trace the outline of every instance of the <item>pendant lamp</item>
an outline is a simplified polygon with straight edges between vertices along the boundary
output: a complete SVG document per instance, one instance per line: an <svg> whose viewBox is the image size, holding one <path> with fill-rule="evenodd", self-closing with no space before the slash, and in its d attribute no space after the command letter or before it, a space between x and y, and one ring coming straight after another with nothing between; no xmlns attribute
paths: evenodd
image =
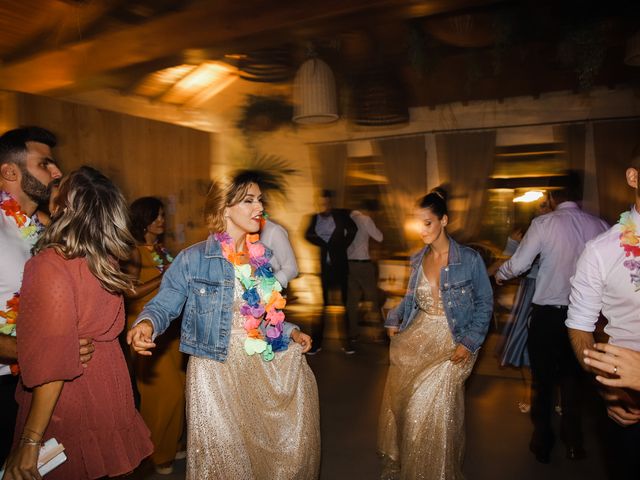
<svg viewBox="0 0 640 480"><path fill-rule="evenodd" d="M300 124L320 124L334 122L339 118L337 104L335 82L333 74L329 66L323 61L317 58L310 58L303 63L298 70L294 80L293 96L294 100L294 108L293 121Z"/></svg>

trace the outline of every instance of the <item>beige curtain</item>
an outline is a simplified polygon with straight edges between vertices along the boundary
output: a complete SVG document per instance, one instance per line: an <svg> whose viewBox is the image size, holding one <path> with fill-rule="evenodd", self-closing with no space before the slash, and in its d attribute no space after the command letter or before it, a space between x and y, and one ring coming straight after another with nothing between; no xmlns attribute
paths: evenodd
<svg viewBox="0 0 640 480"><path fill-rule="evenodd" d="M600 211L602 217L611 224L616 223L621 212L628 209L634 201L633 190L626 185L625 172L631 158L632 153L636 145L640 144L640 119L624 120L594 122L593 126L594 138L594 144Z"/></svg>
<svg viewBox="0 0 640 480"><path fill-rule="evenodd" d="M319 190L325 189L329 189L334 191L336 195L334 202L334 206L340 208L344 208L346 180L347 152L347 146L344 142L340 144L331 144L315 145L311 147L311 154L315 184Z"/></svg>
<svg viewBox="0 0 640 480"><path fill-rule="evenodd" d="M485 132L436 134L436 141L438 156L438 168L441 182L445 184L449 195L450 231L456 238L462 241L468 241L477 237L480 231L482 217L487 196L487 184L493 169L495 150L496 132L494 130Z"/></svg>
<svg viewBox="0 0 640 480"><path fill-rule="evenodd" d="M385 172L388 182L386 190L385 208L390 209L390 218L394 218L396 223L395 227L406 240L408 232L404 231L405 221L411 217L417 200L426 193L427 179L427 170L425 140L423 135L380 140L377 142L380 149ZM406 241L403 249L409 248Z"/></svg>

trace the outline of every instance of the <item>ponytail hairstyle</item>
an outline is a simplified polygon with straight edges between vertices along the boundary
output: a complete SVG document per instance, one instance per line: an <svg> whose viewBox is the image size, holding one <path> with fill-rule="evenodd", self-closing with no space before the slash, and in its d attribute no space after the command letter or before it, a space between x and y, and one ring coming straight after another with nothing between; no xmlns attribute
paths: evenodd
<svg viewBox="0 0 640 480"><path fill-rule="evenodd" d="M448 217L447 200L447 193L443 187L437 187L433 189L426 195L419 200L418 204L419 208L429 209L440 221L446 214Z"/></svg>
<svg viewBox="0 0 640 480"><path fill-rule="evenodd" d="M52 248L65 259L86 258L89 269L106 291L113 293L121 293L132 290L133 286L132 278L120 269L119 263L128 260L135 242L128 228L129 217L127 204L120 190L104 175L92 167L84 166L73 172L61 182L59 193L55 201L57 208L53 213L52 223L34 247L35 254L47 248Z"/></svg>

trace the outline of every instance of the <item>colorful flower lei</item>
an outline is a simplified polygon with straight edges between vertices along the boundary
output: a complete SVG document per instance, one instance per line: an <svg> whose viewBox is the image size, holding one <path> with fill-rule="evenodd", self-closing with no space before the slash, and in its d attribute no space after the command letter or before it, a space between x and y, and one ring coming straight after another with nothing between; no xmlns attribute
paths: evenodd
<svg viewBox="0 0 640 480"><path fill-rule="evenodd" d="M636 291L640 291L640 261L636 257L640 257L640 239L636 232L636 226L630 211L621 214L619 222L621 228L620 239L620 246L624 249L625 257L634 257L624 261L623 265L630 271L630 279L634 286Z"/></svg>
<svg viewBox="0 0 640 480"><path fill-rule="evenodd" d="M146 247L151 251L151 255L152 259L155 264L157 269L161 272L165 271L167 265L173 262L174 258L170 254L168 250L162 245L156 242L152 245ZM164 263L166 259L167 264Z"/></svg>
<svg viewBox="0 0 640 480"><path fill-rule="evenodd" d="M277 351L285 350L288 344L283 337L283 327L285 316L282 310L287 302L280 294L282 287L275 277L268 259L265 254L265 248L259 241L259 235L247 235L245 241L249 256L249 263L243 263L243 253L236 252L233 240L227 232L214 234L215 239L220 243L224 257L234 266L235 276L245 288L242 298L245 302L239 310L245 319L244 325L247 335L244 346L245 350L248 355L260 354L264 361L271 361Z"/></svg>
<svg viewBox="0 0 640 480"><path fill-rule="evenodd" d="M27 240L32 246L38 240L45 227L39 220L37 214L35 214L30 217L25 213L22 210L19 204L11 195L4 191L0 191L0 208L6 216L12 218L15 222L23 239Z"/></svg>

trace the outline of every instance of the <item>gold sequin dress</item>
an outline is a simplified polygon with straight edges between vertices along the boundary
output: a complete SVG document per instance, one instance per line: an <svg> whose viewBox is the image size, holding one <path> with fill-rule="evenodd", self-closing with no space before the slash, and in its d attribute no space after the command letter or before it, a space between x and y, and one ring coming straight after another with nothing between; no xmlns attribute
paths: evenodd
<svg viewBox="0 0 640 480"><path fill-rule="evenodd" d="M217 479L222 480L304 480L318 478L320 452L319 402L315 378L307 363L301 347L292 341L286 351L277 352L273 360L265 363L259 355L248 356L243 349L246 335L240 310L244 288L236 279L233 322L227 360L223 363L210 359L191 356L187 367L187 407L188 433L187 480Z"/></svg>
<svg viewBox="0 0 640 480"><path fill-rule="evenodd" d="M421 269L420 278L416 291L416 300L420 310L409 327L391 339L390 352L390 364L381 409L378 437L378 447L383 459L383 479L430 480L456 480L464 478L461 470L464 453L464 383L471 372L476 359L475 355L462 365L453 364L449 359L456 347L451 335L440 299L435 299L428 281Z"/></svg>

